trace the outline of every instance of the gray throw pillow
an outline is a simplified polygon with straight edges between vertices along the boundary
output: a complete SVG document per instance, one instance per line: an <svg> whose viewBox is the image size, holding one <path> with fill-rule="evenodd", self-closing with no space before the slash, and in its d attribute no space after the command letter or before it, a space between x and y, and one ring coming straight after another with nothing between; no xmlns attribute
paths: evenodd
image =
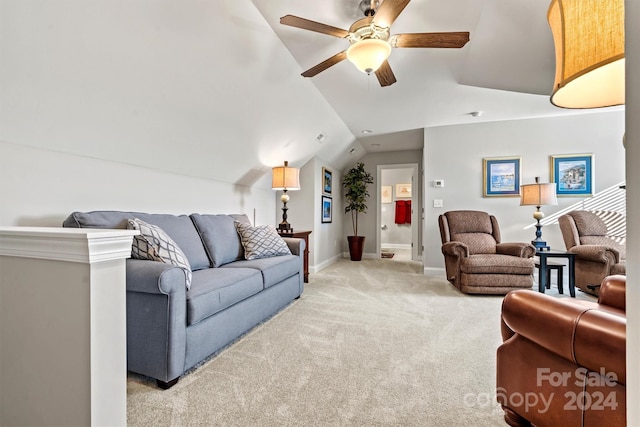
<svg viewBox="0 0 640 427"><path fill-rule="evenodd" d="M246 223L235 221L235 225L244 248L245 255L245 259L249 260L284 255L292 255L285 241L279 235L274 227L270 225L266 225L254 227Z"/></svg>
<svg viewBox="0 0 640 427"><path fill-rule="evenodd" d="M132 257L138 259L157 261L177 266L183 269L186 275L186 287L188 291L191 285L192 275L191 267L187 258L183 252L171 238L159 227L145 222L137 218L127 220L127 228L140 231L140 235L134 236L132 247Z"/></svg>

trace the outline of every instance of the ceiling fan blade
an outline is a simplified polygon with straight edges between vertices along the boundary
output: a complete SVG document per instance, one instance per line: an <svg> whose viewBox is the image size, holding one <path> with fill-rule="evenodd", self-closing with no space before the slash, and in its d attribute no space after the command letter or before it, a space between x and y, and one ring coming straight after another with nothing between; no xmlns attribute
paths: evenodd
<svg viewBox="0 0 640 427"><path fill-rule="evenodd" d="M389 28L411 0L384 0L377 11L376 11L373 19L373 23L381 27Z"/></svg>
<svg viewBox="0 0 640 427"><path fill-rule="evenodd" d="M325 34L341 38L345 38L349 33L348 31L335 27L292 15L287 15L280 18L280 22L281 24Z"/></svg>
<svg viewBox="0 0 640 427"><path fill-rule="evenodd" d="M327 69L336 64L346 59L346 51L342 51L322 62L302 73L301 75L305 77L312 77Z"/></svg>
<svg viewBox="0 0 640 427"><path fill-rule="evenodd" d="M393 85L396 81L395 76L388 62L389 61L385 61L378 69L375 73L381 86L383 87Z"/></svg>
<svg viewBox="0 0 640 427"><path fill-rule="evenodd" d="M404 48L462 48L469 40L469 32L438 32L434 33L417 33L397 34L391 37L390 42L393 47Z"/></svg>

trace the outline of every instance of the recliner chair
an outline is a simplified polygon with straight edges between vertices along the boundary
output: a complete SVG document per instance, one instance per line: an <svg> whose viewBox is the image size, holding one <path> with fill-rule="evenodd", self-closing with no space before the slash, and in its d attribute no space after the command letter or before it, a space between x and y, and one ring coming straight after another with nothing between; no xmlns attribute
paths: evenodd
<svg viewBox="0 0 640 427"><path fill-rule="evenodd" d="M567 251L571 252L576 254L575 265L575 286L588 293L598 295L600 285L603 279L610 275L626 275L625 257L625 235L616 236L612 233L603 218L607 218L610 223L623 223L627 220L623 215L617 212L595 211L585 211L573 211L558 218L558 222L561 230Z"/></svg>
<svg viewBox="0 0 640 427"><path fill-rule="evenodd" d="M501 243L501 237L497 219L485 212L465 210L447 212L439 216L439 223L447 280L462 292L472 294L490 294L503 295L514 289L527 289L532 287L533 279L535 247L528 243Z"/></svg>

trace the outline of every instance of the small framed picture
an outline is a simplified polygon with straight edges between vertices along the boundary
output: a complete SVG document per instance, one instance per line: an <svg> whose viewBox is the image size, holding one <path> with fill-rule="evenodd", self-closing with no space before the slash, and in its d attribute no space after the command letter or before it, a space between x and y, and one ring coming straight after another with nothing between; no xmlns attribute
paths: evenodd
<svg viewBox="0 0 640 427"><path fill-rule="evenodd" d="M390 186L381 186L381 203L384 204L388 204L392 203L392 189L393 187L389 185Z"/></svg>
<svg viewBox="0 0 640 427"><path fill-rule="evenodd" d="M395 195L396 199L406 199L411 198L411 184L396 184L395 187Z"/></svg>
<svg viewBox="0 0 640 427"><path fill-rule="evenodd" d="M593 195L594 188L593 177L594 158L592 154L574 154L570 155L551 155L551 181L556 183L556 192L558 197L580 197Z"/></svg>
<svg viewBox="0 0 640 427"><path fill-rule="evenodd" d="M330 194L332 194L332 172L328 169L323 167L322 172L322 177L323 193Z"/></svg>
<svg viewBox="0 0 640 427"><path fill-rule="evenodd" d="M322 223L331 223L332 221L332 198L327 196L322 195Z"/></svg>
<svg viewBox="0 0 640 427"><path fill-rule="evenodd" d="M496 158L483 158L483 197L516 197L520 196L520 173L521 157L500 157Z"/></svg>

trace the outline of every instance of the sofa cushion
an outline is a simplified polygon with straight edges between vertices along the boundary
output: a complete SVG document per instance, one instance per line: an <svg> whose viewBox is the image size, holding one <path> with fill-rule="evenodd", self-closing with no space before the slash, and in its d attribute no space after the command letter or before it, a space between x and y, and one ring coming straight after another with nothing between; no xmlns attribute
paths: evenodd
<svg viewBox="0 0 640 427"><path fill-rule="evenodd" d="M74 212L62 223L65 227L88 228L127 229L127 219L138 218L144 222L158 226L170 236L186 255L192 270L197 270L210 267L210 262L197 231L191 219L187 215L154 214L120 211L93 211L91 212Z"/></svg>
<svg viewBox="0 0 640 427"><path fill-rule="evenodd" d="M580 236L590 235L591 236L607 236L607 225L601 217L594 212L590 211L572 211L570 214L573 218Z"/></svg>
<svg viewBox="0 0 640 427"><path fill-rule="evenodd" d="M471 256L462 260L460 266L461 273L474 274L521 274L526 275L533 274L534 268L534 262L532 258L522 258L508 255L494 254L481 254Z"/></svg>
<svg viewBox="0 0 640 427"><path fill-rule="evenodd" d="M211 262L210 267L217 267L237 260L244 259L244 250L234 224L235 220L245 223L249 222L247 215L208 215L192 214L191 217L196 228L202 239L206 252Z"/></svg>
<svg viewBox="0 0 640 427"><path fill-rule="evenodd" d="M451 240L462 242L468 246L470 254L496 254L496 245L497 243L492 234L482 233L451 233Z"/></svg>
<svg viewBox="0 0 640 427"><path fill-rule="evenodd" d="M251 268L261 272L264 284L264 288L267 288L282 281L287 278L292 276L301 271L301 257L292 255L279 256L250 260L244 260L224 265L223 269Z"/></svg>
<svg viewBox="0 0 640 427"><path fill-rule="evenodd" d="M128 220L127 228L140 231L139 235L134 236L132 247L132 257L138 259L157 261L177 266L185 271L186 279L186 288L189 289L192 281L192 271L186 256L176 243L159 227L134 218Z"/></svg>
<svg viewBox="0 0 640 427"><path fill-rule="evenodd" d="M480 211L465 211L450 211L444 214L448 220L450 232L453 234L460 233L486 233L491 235L493 231L493 227L490 216L488 213Z"/></svg>
<svg viewBox="0 0 640 427"><path fill-rule="evenodd" d="M191 289L187 293L187 325L192 325L233 305L263 290L263 283L261 273L254 269L245 268L241 269L210 268L194 272Z"/></svg>
<svg viewBox="0 0 640 427"><path fill-rule="evenodd" d="M236 221L235 225L244 249L244 255L246 260L250 260L270 257L282 255L292 255L288 246L273 226L269 225L254 227L248 224Z"/></svg>

